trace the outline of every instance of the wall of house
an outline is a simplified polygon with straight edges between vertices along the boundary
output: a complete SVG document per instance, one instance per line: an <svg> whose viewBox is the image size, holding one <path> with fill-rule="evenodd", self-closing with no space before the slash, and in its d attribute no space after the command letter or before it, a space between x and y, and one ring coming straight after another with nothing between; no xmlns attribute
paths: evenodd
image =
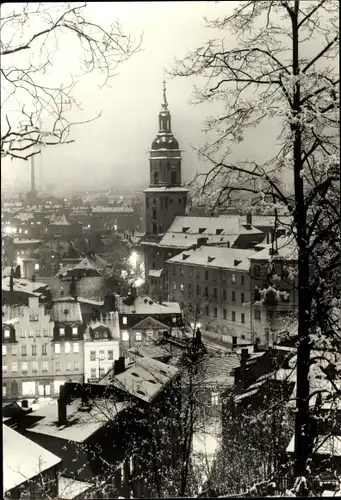
<svg viewBox="0 0 341 500"><path fill-rule="evenodd" d="M88 382L91 380L102 378L107 372L113 368L114 360L119 359L120 355L120 344L119 340L107 340L98 340L84 341L84 381Z"/></svg>
<svg viewBox="0 0 341 500"><path fill-rule="evenodd" d="M183 263L168 264L168 299L180 302L184 308L184 314L190 324L195 318L201 325L202 333L230 344L233 342L233 337L247 341L251 341L251 316L250 295L250 277L248 271L212 268L208 268L201 266L190 266ZM200 312L196 307L200 305Z"/></svg>
<svg viewBox="0 0 341 500"><path fill-rule="evenodd" d="M9 399L13 398L47 396L53 395L53 388L54 374L52 340L54 324L42 305L39 305L38 298L29 297L29 306L18 307L16 312L21 312L14 325L15 333L15 339L10 337L7 328L3 329L2 360L3 388L3 397ZM6 312L10 316L10 309Z"/></svg>

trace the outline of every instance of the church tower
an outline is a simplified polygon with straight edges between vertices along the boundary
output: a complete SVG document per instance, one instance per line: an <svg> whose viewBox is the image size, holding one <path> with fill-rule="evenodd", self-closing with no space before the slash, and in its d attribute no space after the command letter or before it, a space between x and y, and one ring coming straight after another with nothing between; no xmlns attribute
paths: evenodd
<svg viewBox="0 0 341 500"><path fill-rule="evenodd" d="M171 127L171 115L168 108L166 93L166 82L163 81L163 100L158 118L159 131L151 147L149 160L150 164L150 185L145 191L145 209L146 231L143 243L145 250L145 270L147 283L155 285L157 271L161 274L164 267L165 259L164 253L159 245L163 235L169 228L176 216L185 215L188 190L181 185L181 153L178 142L173 135ZM150 286L150 290L156 287Z"/></svg>

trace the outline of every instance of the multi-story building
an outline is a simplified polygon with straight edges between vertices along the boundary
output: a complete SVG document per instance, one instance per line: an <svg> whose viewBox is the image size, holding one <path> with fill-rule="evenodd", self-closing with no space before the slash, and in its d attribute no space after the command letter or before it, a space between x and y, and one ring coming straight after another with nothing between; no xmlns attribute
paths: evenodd
<svg viewBox="0 0 341 500"><path fill-rule="evenodd" d="M84 335L84 378L85 382L95 382L102 378L107 372L111 370L115 359L120 358L120 339L119 318L117 312L111 312L109 316L98 321L90 322Z"/></svg>
<svg viewBox="0 0 341 500"><path fill-rule="evenodd" d="M228 248L222 248L211 246L202 246L194 250L183 252L167 261L168 275L168 295L171 300L180 302L184 309L184 315L187 322L197 321L200 325L204 334L231 344L235 344L238 338L252 343L251 333L250 294L249 258L254 254L254 250L244 250Z"/></svg>
<svg viewBox="0 0 341 500"><path fill-rule="evenodd" d="M179 301L184 308L188 321L192 321L194 315L203 326L203 333L233 345L239 340L266 345L276 340L276 334L285 329L285 322L296 309L297 301L295 280L289 278L290 272L294 272L296 261L295 249L288 243L287 236L276 239L275 247L279 250L273 250L273 244L257 245L258 251L229 248L220 248L212 246L202 246L194 250L183 252L167 261L168 283L168 295L170 300ZM264 287L269 288L266 298L262 296ZM276 300L272 303L270 294L276 294ZM269 273L270 262L273 267Z"/></svg>
<svg viewBox="0 0 341 500"><path fill-rule="evenodd" d="M1 257L1 262L2 268L6 266L10 266L14 265L15 261L14 239L12 235L4 233L2 233L1 236L1 244L2 248Z"/></svg>
<svg viewBox="0 0 341 500"><path fill-rule="evenodd" d="M121 343L121 348L123 352L148 340L151 342L159 340L165 334L181 328L183 321L180 306L177 302L157 302L146 296L142 296L136 297L135 292L126 298L119 298L117 302L117 307L119 315Z"/></svg>
<svg viewBox="0 0 341 500"><path fill-rule="evenodd" d="M164 81L162 109L159 114L159 132L151 147L150 156L150 186L145 191L145 209L146 233L142 243L145 251L145 272L147 285L151 291L154 287L150 281L155 277L156 270L160 276L164 265L163 255L159 251L158 245L163 235L168 229L176 216L185 214L187 199L188 189L181 186L181 153L178 142L173 136L171 128L171 118L166 97L166 90Z"/></svg>
<svg viewBox="0 0 341 500"><path fill-rule="evenodd" d="M2 363L3 385L3 398L16 399L24 397L50 396L54 394L54 373L52 344L54 324L49 315L45 311L44 305L39 304L39 297L29 297L28 307L24 305L19 307L3 306L2 333Z"/></svg>
<svg viewBox="0 0 341 500"><path fill-rule="evenodd" d="M54 372L55 378L54 383L56 390L56 395L58 395L59 387L67 381L78 382L83 382L84 378L84 341L83 343L84 328L80 304L72 299L67 300L59 300L53 303L50 317L54 320L53 335L51 346L53 353Z"/></svg>

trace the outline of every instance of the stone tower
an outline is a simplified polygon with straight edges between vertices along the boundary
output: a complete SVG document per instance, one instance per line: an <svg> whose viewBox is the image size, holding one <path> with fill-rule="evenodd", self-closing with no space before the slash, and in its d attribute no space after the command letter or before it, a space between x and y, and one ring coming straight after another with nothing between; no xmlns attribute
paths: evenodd
<svg viewBox="0 0 341 500"><path fill-rule="evenodd" d="M150 185L145 191L145 210L146 232L143 243L145 250L145 263L146 281L149 285L149 291L162 287L162 272L165 261L165 255L159 245L163 235L169 228L176 216L185 215L188 190L181 185L181 153L178 142L173 135L171 127L171 115L169 111L166 95L166 82L163 82L163 100L158 118L159 126L159 131L151 146L149 162L150 162ZM157 284L157 274L161 275Z"/></svg>

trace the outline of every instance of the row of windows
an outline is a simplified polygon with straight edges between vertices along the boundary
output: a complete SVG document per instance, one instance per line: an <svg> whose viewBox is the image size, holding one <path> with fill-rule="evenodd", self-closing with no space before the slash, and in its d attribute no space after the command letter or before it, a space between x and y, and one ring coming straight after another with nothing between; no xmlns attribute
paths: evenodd
<svg viewBox="0 0 341 500"><path fill-rule="evenodd" d="M246 284L245 283L245 276L240 274L239 279L239 283L242 285ZM196 279L200 279L201 275L201 274L200 270L196 270L195 275ZM236 283L237 279L236 278L236 274L232 274L231 279L232 283ZM189 267L189 271L188 273L189 277L193 277L193 268ZM172 269L172 274L175 275L177 274L176 269L177 271L177 266L173 266ZM207 269L205 272L205 280L209 280L209 272ZM217 281L218 277L218 273L213 273L213 281ZM180 268L180 276L184 276L184 268ZM223 281L227 281L227 274L223 274L222 277Z"/></svg>
<svg viewBox="0 0 341 500"><path fill-rule="evenodd" d="M210 310L209 306L205 306L204 310L204 314L207 316L211 315L210 314ZM228 319L227 312L226 308L225 310L224 308L222 311L222 318L226 320ZM245 324L245 313L241 313L240 316L240 322L243 324ZM233 322L236 322L236 313L235 311L231 311L231 318ZM217 318L218 316L218 310L215 306L213 309L213 316Z"/></svg>
<svg viewBox="0 0 341 500"><path fill-rule="evenodd" d="M44 361L40 363L34 361L30 363L32 373L45 372L49 372L49 365L48 361ZM17 373L19 372L24 373L28 373L29 363L25 362L17 363L19 362L12 362L11 367L11 373ZM75 360L66 363L66 371L80 370L80 364L79 360ZM60 362L56 361L55 364L55 372L61 371L61 367ZM7 365L2 364L2 373L7 373Z"/></svg>
<svg viewBox="0 0 341 500"><path fill-rule="evenodd" d="M161 208L162 206L162 200L164 200L165 206L165 208L168 208L168 201L170 205L171 204L173 203L173 199L171 198L160 198ZM149 200L147 197L146 202L146 207L149 208ZM156 199L153 199L152 201L152 205L155 206L156 204ZM179 200L179 204L183 203L182 202L180 197ZM184 202L185 204L185 200L184 198Z"/></svg>
<svg viewBox="0 0 341 500"><path fill-rule="evenodd" d="M41 355L48 355L48 344L43 344L41 347ZM28 346L24 344L21 348L21 356L28 356ZM65 353L71 353L71 343L65 341L64 346ZM79 353L79 342L73 342L72 345L73 353ZM54 354L61 354L61 344L57 343L54 346ZM18 346L11 346L11 356L18 356ZM10 352L7 345L2 345L2 356L6 356ZM36 357L37 353L37 345L31 345L31 355Z"/></svg>
<svg viewBox="0 0 341 500"><path fill-rule="evenodd" d="M40 328L35 330L31 329L29 330L21 330L20 335L21 338L26 338L41 337L41 332ZM51 332L47 329L43 329L43 337L47 337L52 336L52 332ZM10 329L5 328L7 329L4 329L4 338L10 338ZM30 321L35 321L34 319L32 320L30 318Z"/></svg>
<svg viewBox="0 0 341 500"><path fill-rule="evenodd" d="M231 294L231 298L232 302L236 302L236 292L232 290ZM240 302L242 305L245 301L245 294L243 291L240 295ZM213 293L212 297L217 299L218 295L218 290L217 288L213 288ZM196 285L196 295L201 295L201 289L200 285ZM209 297L209 290L207 286L205 286L204 291L204 295L205 297ZM227 290L223 288L222 298L226 300L227 298ZM192 283L188 284L188 293L192 293ZM184 292L184 285L180 283L180 291ZM173 282L173 290L176 290L176 284L177 283Z"/></svg>
<svg viewBox="0 0 341 500"><path fill-rule="evenodd" d="M103 360L105 360L105 352L104 350L100 350L98 353L98 357L96 351L90 351L90 361ZM114 359L113 354L113 350L108 350L107 353L107 358L108 360L112 360Z"/></svg>

